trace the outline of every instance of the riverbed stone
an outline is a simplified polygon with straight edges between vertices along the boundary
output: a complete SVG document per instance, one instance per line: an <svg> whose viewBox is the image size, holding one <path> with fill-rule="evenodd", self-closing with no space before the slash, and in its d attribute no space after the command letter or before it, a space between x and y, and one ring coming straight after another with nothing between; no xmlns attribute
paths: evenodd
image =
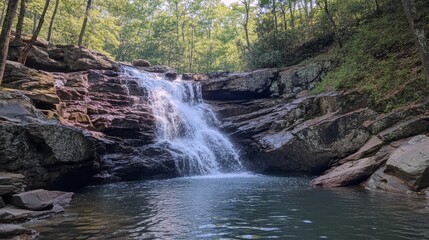
<svg viewBox="0 0 429 240"><path fill-rule="evenodd" d="M47 190L39 189L35 190L12 195L11 199L11 203L15 206L21 208L38 211L51 209L53 206L52 197Z"/></svg>
<svg viewBox="0 0 429 240"><path fill-rule="evenodd" d="M426 187L429 187L429 137L423 135L419 135L411 139L405 144L401 146L396 150L392 154L386 164L386 173L393 175L401 179L407 183L411 188L415 190L419 190Z"/></svg>
<svg viewBox="0 0 429 240"><path fill-rule="evenodd" d="M13 224L0 224L0 239L15 239L17 240L34 239L33 236L34 238L36 234L35 230L27 229L19 225Z"/></svg>
<svg viewBox="0 0 429 240"><path fill-rule="evenodd" d="M361 159L353 161L349 161L337 167L330 169L323 175L311 181L311 185L315 186L332 187L339 187L344 186L355 185L359 184L364 181L374 173L383 164L387 161L388 157L394 148L390 146L385 146L374 156Z"/></svg>

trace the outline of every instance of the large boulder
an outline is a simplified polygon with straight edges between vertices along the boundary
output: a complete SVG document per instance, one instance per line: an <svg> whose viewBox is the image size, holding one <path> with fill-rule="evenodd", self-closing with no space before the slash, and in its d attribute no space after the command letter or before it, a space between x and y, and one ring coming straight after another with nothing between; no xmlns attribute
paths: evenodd
<svg viewBox="0 0 429 240"><path fill-rule="evenodd" d="M408 186L414 190L419 190L424 188L429 187L429 137L423 135L419 135L411 139L406 143L401 146L395 151L392 154L386 164L386 168L385 172L389 174L397 177L403 180Z"/></svg>
<svg viewBox="0 0 429 240"><path fill-rule="evenodd" d="M64 183L62 180L67 179L67 183L72 185L82 183L89 180L90 176L97 171L96 166L99 158L96 152L96 147L92 137L87 133L75 128L64 126L55 121L49 121L32 105L29 99L19 92L10 92L0 91L0 112L2 116L0 119L0 148L0 171L19 173L25 176L25 184L30 188L41 187L49 185Z"/></svg>
<svg viewBox="0 0 429 240"><path fill-rule="evenodd" d="M365 121L373 115L372 111L365 109L338 116L325 116L304 122L291 130L283 130L272 133L268 132L264 133L262 138L259 139L260 151L252 159L258 169L267 170L278 170L294 172L298 171L303 172L318 173L327 169L332 164L333 160L342 158L356 151L363 146L370 137L370 135L362 125Z"/></svg>
<svg viewBox="0 0 429 240"><path fill-rule="evenodd" d="M208 100L245 100L262 98L291 97L305 90L310 90L314 88L318 82L320 82L330 66L329 62L322 62L306 65L301 65L279 69L262 69L251 72L241 73L221 73L208 75L208 80L202 82L203 97ZM187 78L194 78L194 75Z"/></svg>

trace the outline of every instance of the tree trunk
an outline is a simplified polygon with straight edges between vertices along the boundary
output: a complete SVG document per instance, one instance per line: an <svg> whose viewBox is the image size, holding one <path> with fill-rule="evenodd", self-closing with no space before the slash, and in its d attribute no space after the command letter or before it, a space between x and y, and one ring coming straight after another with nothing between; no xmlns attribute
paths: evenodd
<svg viewBox="0 0 429 240"><path fill-rule="evenodd" d="M58 9L59 1L59 0L56 0L54 9L50 22L48 32L47 40L50 44L51 42L52 37L52 33L55 17Z"/></svg>
<svg viewBox="0 0 429 240"><path fill-rule="evenodd" d="M27 0L21 0L20 3L20 8L17 25L16 26L15 38L14 42L18 44L20 44L22 41L22 30L24 22L26 9L26 4Z"/></svg>
<svg viewBox="0 0 429 240"><path fill-rule="evenodd" d="M377 13L380 12L380 7L379 0L375 0L376 7L376 11Z"/></svg>
<svg viewBox="0 0 429 240"><path fill-rule="evenodd" d="M286 8L284 4L283 3L280 7L283 19L284 31L287 31L288 29L286 14Z"/></svg>
<svg viewBox="0 0 429 240"><path fill-rule="evenodd" d="M250 5L250 0L243 0L242 3L244 4L246 13L245 22L243 26L244 26L246 42L248 50L250 47L249 33L248 28L249 19Z"/></svg>
<svg viewBox="0 0 429 240"><path fill-rule="evenodd" d="M0 56L0 86L1 86L4 74L9 45L10 35L16 10L18 4L18 0L9 0L8 2L8 6L6 12L5 18L2 25L2 29L0 35L0 51L1 49Z"/></svg>
<svg viewBox="0 0 429 240"><path fill-rule="evenodd" d="M33 20L32 33L33 34L36 32L38 16L37 12L35 12L33 16Z"/></svg>
<svg viewBox="0 0 429 240"><path fill-rule="evenodd" d="M86 9L84 19L81 30L79 37L78 44L78 46L82 46L83 37L85 32L85 30L87 23L90 11L91 10L92 0L88 0Z"/></svg>
<svg viewBox="0 0 429 240"><path fill-rule="evenodd" d="M323 0L323 5L322 7L320 1L317 1L317 3L324 11L326 15L326 16L331 23L333 27L334 33L336 37L336 41L337 40L340 47L341 49L343 46L343 45L340 33L336 23L332 15L329 10L328 4L328 0Z"/></svg>
<svg viewBox="0 0 429 240"><path fill-rule="evenodd" d="M273 0L272 3L272 9L273 7L272 11L274 18L274 25L275 35L277 35L278 31L278 22L277 15L276 4L276 0Z"/></svg>
<svg viewBox="0 0 429 240"><path fill-rule="evenodd" d="M2 24L4 17L5 12L7 5L7 0L4 0L2 11L1 15L0 18L1 16L0 21L0 26Z"/></svg>
<svg viewBox="0 0 429 240"><path fill-rule="evenodd" d="M417 5L418 0L402 0L402 4L405 12L412 32L415 38L416 43L420 53L422 62L426 77L426 78L429 83L429 47L427 35L425 31L425 23L424 17L422 17L420 12L418 12L419 7ZM427 4L422 1L422 5Z"/></svg>
<svg viewBox="0 0 429 240"><path fill-rule="evenodd" d="M291 27L293 31L295 28L295 2L293 2L289 0L288 2L289 6L289 9L291 17Z"/></svg>
<svg viewBox="0 0 429 240"><path fill-rule="evenodd" d="M44 8L37 27L30 41L24 48L21 52L18 60L20 63L25 65L25 64L27 57L29 51L36 41L44 22L45 16L49 6L50 2L50 0L46 0Z"/></svg>

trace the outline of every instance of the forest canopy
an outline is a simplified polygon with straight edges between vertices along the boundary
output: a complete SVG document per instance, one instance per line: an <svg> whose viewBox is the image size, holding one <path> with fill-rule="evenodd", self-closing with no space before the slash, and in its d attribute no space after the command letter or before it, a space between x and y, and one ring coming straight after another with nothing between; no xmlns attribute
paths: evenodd
<svg viewBox="0 0 429 240"><path fill-rule="evenodd" d="M332 0L328 1L304 0L238 0L228 6L220 0L93 0L88 20L88 25L82 42L84 46L103 52L120 61L132 61L138 58L148 59L154 64L163 64L176 68L181 72L210 72L223 70L236 71L250 68L271 66L296 62L293 51L296 47L312 41L331 41L336 34L340 39L345 31L365 16L377 12L381 0L352 0L348 1ZM86 6L86 0L59 0L50 38L51 44L76 44L79 37ZM23 33L34 33L46 0L26 0L27 6L23 28ZM41 30L40 37L48 38L49 24L44 24ZM55 9L55 4L51 3L45 18L50 19ZM1 1L0 9L5 9L5 1Z"/></svg>
<svg viewBox="0 0 429 240"><path fill-rule="evenodd" d="M239 0L232 1L212 0L51 0L45 17L49 24L43 24L39 36L48 39L52 45L78 44L105 53L116 60L132 62L137 59L147 59L153 64L171 66L181 72L197 72L236 71L268 67L289 66L316 55L334 43L341 48L360 25L381 14L383 5L390 5L392 0ZM22 5L25 1L26 7L23 28L24 33L31 34L35 32L46 4L48 0L18 0ZM0 2L2 12L1 21L5 18L6 0Z"/></svg>

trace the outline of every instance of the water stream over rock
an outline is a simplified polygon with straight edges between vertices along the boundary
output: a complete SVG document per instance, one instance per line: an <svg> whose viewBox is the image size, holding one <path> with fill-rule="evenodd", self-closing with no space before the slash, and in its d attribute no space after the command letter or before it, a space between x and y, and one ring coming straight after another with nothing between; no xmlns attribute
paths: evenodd
<svg viewBox="0 0 429 240"><path fill-rule="evenodd" d="M242 170L242 166L238 151L227 137L217 129L218 122L215 115L208 105L203 102L201 91L201 87L197 82L179 80L171 81L157 74L141 72L134 68L123 66L123 72L126 76L137 80L138 84L143 90L155 118L156 130L156 145L161 147L173 155L177 172L182 176L199 175L209 175L227 172L236 172Z"/></svg>

